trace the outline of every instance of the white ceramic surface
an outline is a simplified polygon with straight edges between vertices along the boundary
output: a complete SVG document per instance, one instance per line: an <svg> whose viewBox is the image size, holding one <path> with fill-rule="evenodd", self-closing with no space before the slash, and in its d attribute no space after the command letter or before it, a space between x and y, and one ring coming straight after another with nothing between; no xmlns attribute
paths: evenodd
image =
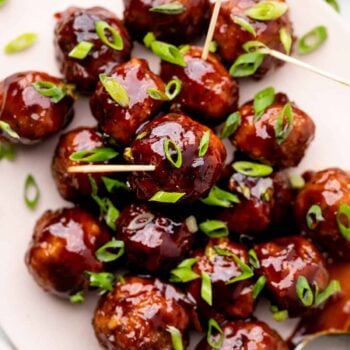
<svg viewBox="0 0 350 350"><path fill-rule="evenodd" d="M1 190L0 213L0 323L19 350L95 350L99 349L91 328L91 319L96 300L92 295L83 306L74 306L43 293L36 285L27 272L23 259L36 220L44 210L50 208L54 209L66 205L59 196L54 186L50 173L50 165L52 153L57 141L57 136L45 143L29 149L21 149L15 162L0 161L0 186ZM350 129L349 100L350 89L294 67L285 66L261 82L246 82L241 85L241 101L251 98L254 93L267 86L274 85L277 89L285 92L313 117L317 125L317 136L300 168L309 168L318 169L329 166L339 166L349 169ZM52 43L54 21L53 14L71 5L89 6L100 5L115 11L118 15L122 15L122 0L30 0L9 0L8 4L0 10L0 48L16 35L29 31L34 31L40 34L40 40L34 47L24 53L7 57L0 51L0 79L14 72L31 69L44 70L54 74L58 74ZM296 33L301 34L319 24L325 24L329 30L329 41L318 51L302 59L306 61L350 79L350 29L344 21L321 0L289 0ZM42 193L39 207L35 212L30 212L23 203L23 182L28 173L32 173L36 178ZM76 117L70 128L80 125L94 125L86 99L80 99L76 105ZM293 321L279 327L285 336L291 330ZM259 313L266 320L271 318L261 306ZM145 55L138 47L136 55ZM157 67L155 60L152 67Z"/></svg>

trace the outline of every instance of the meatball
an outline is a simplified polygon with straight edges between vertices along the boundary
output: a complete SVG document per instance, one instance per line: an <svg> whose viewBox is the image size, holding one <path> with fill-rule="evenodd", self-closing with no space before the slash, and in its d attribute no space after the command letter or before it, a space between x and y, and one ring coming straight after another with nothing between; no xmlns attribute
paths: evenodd
<svg viewBox="0 0 350 350"><path fill-rule="evenodd" d="M195 200L206 194L219 179L224 166L226 155L226 149L221 141L209 128L194 121L183 114L171 113L155 120L144 127L136 139L131 145L129 152L130 160L135 164L152 164L156 167L154 172L139 172L131 174L129 178L131 188L136 191L137 198L144 200L153 200L157 201L164 192L171 192L173 201ZM163 201L169 200L169 194L165 200L163 195Z"/></svg>
<svg viewBox="0 0 350 350"><path fill-rule="evenodd" d="M232 143L241 151L251 158L273 166L279 168L285 168L297 166L302 159L309 145L313 140L315 132L315 125L310 117L293 103L291 105L291 112L289 116L287 110L289 101L287 96L283 94L277 94L274 103L265 110L258 120L256 120L254 107L252 101L245 104L240 110L242 122L237 130L231 137Z"/></svg>
<svg viewBox="0 0 350 350"><path fill-rule="evenodd" d="M264 2L261 0L228 0L223 3L218 18L214 34L214 39L218 45L218 52L227 64L231 64L242 54L246 52L242 49L243 44L249 41L260 41L270 48L279 51L286 52L280 38L280 31L284 29L293 37L293 28L289 16L289 12L274 20L261 21L252 19L245 14L247 10L258 3ZM267 55L254 75L255 78L260 79L271 69L275 67L281 66L283 62ZM242 26L236 23L237 18L248 22L256 33L256 37ZM285 3L285 0L277 0L280 2Z"/></svg>
<svg viewBox="0 0 350 350"><path fill-rule="evenodd" d="M221 326L224 336L222 345L218 348L223 350L228 349L253 350L288 350L288 346L276 331L272 329L266 324L264 322L256 321L242 322L244 321L228 321ZM196 350L211 350L212 348L208 343L206 337L197 345ZM220 333L214 334L210 337L212 343L216 344L220 342Z"/></svg>
<svg viewBox="0 0 350 350"><path fill-rule="evenodd" d="M300 228L305 232L328 253L335 258L350 261L350 237L349 232L350 208L350 177L345 171L335 168L331 168L313 174L305 186L300 192L297 197L295 205L295 217Z"/></svg>
<svg viewBox="0 0 350 350"><path fill-rule="evenodd" d="M74 114L73 108L74 100L70 91L70 87L65 85L61 79L51 76L43 72L27 71L14 74L6 78L0 84L0 122L6 123L15 134L8 133L0 128L0 139L25 144L30 144L37 143L62 130L71 120Z"/></svg>
<svg viewBox="0 0 350 350"><path fill-rule="evenodd" d="M30 272L33 276L38 285L46 291L61 297L68 297L79 291L89 289L89 280L85 273L86 271L97 272L102 272L105 266L96 258L95 253L100 247L107 243L110 239L109 233L101 224L98 220L89 213L79 208L67 208L57 211L46 211L38 221L35 227L33 237L26 255L25 261Z"/></svg>
<svg viewBox="0 0 350 350"><path fill-rule="evenodd" d="M122 211L117 223L117 238L124 241L128 262L139 269L151 272L158 272L168 270L181 261L191 248L194 239L193 235L197 229L194 217L190 217L182 221L173 219L160 213L156 212L144 204L133 204Z"/></svg>
<svg viewBox="0 0 350 350"><path fill-rule="evenodd" d="M234 278L242 275L243 271L236 261L233 256L234 255L240 259L242 263L248 264L248 253L245 247L239 244L232 242L226 238L211 239L205 248L197 250L193 256L198 260L193 267L194 272L201 277L205 272L210 277L212 289L212 305L205 301L201 295L201 290L202 282L200 278L196 279L189 283L187 290L193 296L197 303L199 314L205 319L213 318L219 321L225 320L225 317L243 318L247 318L253 313L255 306L255 301L253 297L253 293L254 282L252 279L253 273L244 280L231 283Z"/></svg>
<svg viewBox="0 0 350 350"><path fill-rule="evenodd" d="M68 82L75 84L80 92L88 94L94 91L100 73L109 73L114 66L127 61L130 57L132 46L132 41L127 31L122 22L111 12L101 7L95 7L86 9L75 7L70 7L62 13L56 14L57 22L55 29L55 42L56 55L60 70ZM93 45L90 51L88 51L86 57L81 59L72 57L70 54L75 47L82 42L89 43ZM118 35L123 45L115 45L118 41ZM100 26L97 31L96 25Z"/></svg>
<svg viewBox="0 0 350 350"><path fill-rule="evenodd" d="M273 224L278 226L286 221L291 217L293 192L289 185L288 177L283 172L272 173L266 176L248 176L241 173L242 172L235 171L229 180L228 184L228 188L230 192L238 196L239 202L230 207L219 211L216 218L226 223L230 231L240 235L256 236L271 228ZM246 164L256 164L250 162Z"/></svg>
<svg viewBox="0 0 350 350"><path fill-rule="evenodd" d="M328 273L323 258L317 249L311 242L300 236L287 237L279 238L269 242L256 245L254 249L258 258L260 267L259 273L265 277L267 290L276 306L283 310L287 310L290 317L297 317L310 310L310 307L315 307L315 299L313 296L317 291L322 292L327 286L329 278ZM311 303L302 299L298 292L299 284L302 286L309 285L312 295ZM309 294L306 288L302 288L303 293ZM301 282L302 279L306 279L306 283ZM310 294L305 297L311 298Z"/></svg>
<svg viewBox="0 0 350 350"><path fill-rule="evenodd" d="M115 101L106 90L100 81L95 92L91 97L90 102L91 109L93 114L98 121L101 129L116 140L118 144L124 146L129 145L137 130L158 111L162 104L162 101L153 99L148 92L149 89L155 89L164 92L165 88L164 84L160 78L150 71L148 64L144 59L133 59L123 65L118 66L113 69L110 76L124 87L129 99L127 106L123 106Z"/></svg>
<svg viewBox="0 0 350 350"><path fill-rule="evenodd" d="M207 22L209 11L208 0L184 0L176 1L180 6L177 13L164 13L157 11L157 7L174 2L167 0L124 0L125 6L124 16L126 25L134 38L141 41L148 32L153 32L158 39L177 44L190 42L204 32Z"/></svg>
<svg viewBox="0 0 350 350"><path fill-rule="evenodd" d="M193 46L188 49L184 55L186 67L183 67L162 61L161 66L161 77L167 82L175 78L180 80L182 84L181 92L174 101L180 109L192 116L204 119L211 124L218 124L231 113L237 110L238 106L239 90L238 86L234 79L230 76L226 69L214 55L209 54L208 59L204 61L201 57L202 53L202 49Z"/></svg>
<svg viewBox="0 0 350 350"><path fill-rule="evenodd" d="M177 329L182 336L184 346L188 344L188 332L190 325L190 316L193 305L191 301L183 294L172 286L155 279L136 277L125 277L123 280L117 283L113 291L102 297L96 310L93 322L96 335L101 345L105 348L111 350L148 350L152 349L173 350L171 337L167 327L173 327Z"/></svg>

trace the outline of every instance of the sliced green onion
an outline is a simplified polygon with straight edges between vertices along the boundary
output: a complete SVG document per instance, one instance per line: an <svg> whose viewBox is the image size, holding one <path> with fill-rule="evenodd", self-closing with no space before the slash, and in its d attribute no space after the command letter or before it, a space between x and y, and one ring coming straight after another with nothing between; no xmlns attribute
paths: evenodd
<svg viewBox="0 0 350 350"><path fill-rule="evenodd" d="M88 55L92 49L94 45L92 43L84 41L78 43L69 53L68 55L69 57L81 60L85 59Z"/></svg>
<svg viewBox="0 0 350 350"><path fill-rule="evenodd" d="M116 208L111 200L107 198L104 198L104 213L105 211L104 219L107 225L113 230L117 229L116 228L116 222L119 217L120 213L118 209Z"/></svg>
<svg viewBox="0 0 350 350"><path fill-rule="evenodd" d="M315 301L315 307L317 307L324 303L326 301L332 296L336 293L341 292L341 286L338 280L332 280L324 290L320 294L317 288L316 290Z"/></svg>
<svg viewBox="0 0 350 350"><path fill-rule="evenodd" d="M0 130L1 130L5 133L12 138L17 140L20 139L20 136L13 130L9 124L3 121L0 121Z"/></svg>
<svg viewBox="0 0 350 350"><path fill-rule="evenodd" d="M266 284L267 280L265 276L260 276L253 288L252 295L253 295L253 299L257 299L261 292L264 288Z"/></svg>
<svg viewBox="0 0 350 350"><path fill-rule="evenodd" d="M303 276L299 276L296 285L296 292L300 300L304 306L309 307L313 304L314 300L314 295L310 285L307 279Z"/></svg>
<svg viewBox="0 0 350 350"><path fill-rule="evenodd" d="M350 241L350 207L348 204L344 203L340 205L337 215L337 220L338 228L343 237L347 240ZM346 220L346 224L344 224L344 217Z"/></svg>
<svg viewBox="0 0 350 350"><path fill-rule="evenodd" d="M223 190L216 186L214 186L211 190L206 198L202 199L201 198L201 202L207 205L213 206L217 206L226 208L230 207L235 203L240 203L238 196L230 192Z"/></svg>
<svg viewBox="0 0 350 350"><path fill-rule="evenodd" d="M248 253L249 257L249 262L251 266L255 269L261 268L260 267L260 262L256 253L254 249L250 249Z"/></svg>
<svg viewBox="0 0 350 350"><path fill-rule="evenodd" d="M199 154L198 152L199 157L204 157L208 150L210 141L210 129L203 134L203 135L200 141L199 148Z"/></svg>
<svg viewBox="0 0 350 350"><path fill-rule="evenodd" d="M204 222L203 222L199 225L199 229L204 233L211 238L216 238L225 237L229 235L229 231L227 226L224 222L217 220L208 220Z"/></svg>
<svg viewBox="0 0 350 350"><path fill-rule="evenodd" d="M231 15L231 17L234 23L238 25L245 30L251 34L255 37L257 36L255 29L248 21L241 17Z"/></svg>
<svg viewBox="0 0 350 350"><path fill-rule="evenodd" d="M128 107L130 103L130 99L128 94L126 90L118 81L111 77L109 77L105 74L99 74L99 79L111 98L122 107L126 108L127 107Z"/></svg>
<svg viewBox="0 0 350 350"><path fill-rule="evenodd" d="M263 54L267 54L271 51L270 50L267 45L266 45L260 41L254 40L255 41L251 41L245 42L242 46L242 47L246 52L251 53L253 52Z"/></svg>
<svg viewBox="0 0 350 350"><path fill-rule="evenodd" d="M337 1L338 0L325 0L328 4L334 8L339 14L340 11L340 7Z"/></svg>
<svg viewBox="0 0 350 350"><path fill-rule="evenodd" d="M226 120L220 136L222 140L223 139L230 137L233 133L234 134L236 130L237 130L241 123L241 116L239 112L235 112L231 114L230 114Z"/></svg>
<svg viewBox="0 0 350 350"><path fill-rule="evenodd" d="M289 178L290 186L291 184L292 189L298 190L302 189L305 185L305 181L303 177L299 175L291 175Z"/></svg>
<svg viewBox="0 0 350 350"><path fill-rule="evenodd" d="M319 222L324 221L324 218L322 214L322 210L320 206L315 204L310 207L306 215L306 221L308 228L312 230L316 228Z"/></svg>
<svg viewBox="0 0 350 350"><path fill-rule="evenodd" d="M85 298L85 296L84 291L80 291L75 294L70 296L70 299L69 299L72 304L82 304L84 302Z"/></svg>
<svg viewBox="0 0 350 350"><path fill-rule="evenodd" d="M155 35L152 32L148 32L145 36L143 40L144 44L147 48L150 48L152 43L157 40L156 39Z"/></svg>
<svg viewBox="0 0 350 350"><path fill-rule="evenodd" d="M288 319L289 315L288 310L279 310L277 306L271 306L271 312L273 313L273 317L275 321L280 322L282 322Z"/></svg>
<svg viewBox="0 0 350 350"><path fill-rule="evenodd" d="M208 345L212 348L216 350L220 349L223 344L225 336L224 332L216 320L212 319L209 319L208 325L207 340ZM213 339L214 337L216 338L217 336L213 334L215 329L220 335L218 340Z"/></svg>
<svg viewBox="0 0 350 350"><path fill-rule="evenodd" d="M228 250L217 247L216 246L215 251L216 253L222 256L232 257L235 262L241 269L241 273L240 275L233 278L226 282L226 284L232 284L237 282L246 280L254 276L254 273L250 267L246 264L236 255Z"/></svg>
<svg viewBox="0 0 350 350"><path fill-rule="evenodd" d="M39 81L32 83L32 85L36 92L37 92L43 96L47 97L51 97L50 98L53 103L57 103L61 101L66 95L66 93L65 89L61 86L60 86L48 81Z"/></svg>
<svg viewBox="0 0 350 350"><path fill-rule="evenodd" d="M273 173L273 169L271 166L267 165L261 164L245 161L240 161L233 163L232 168L233 166L233 169L242 174L246 176L253 177L264 177L268 176Z"/></svg>
<svg viewBox="0 0 350 350"><path fill-rule="evenodd" d="M207 302L211 307L212 305L212 297L213 299L212 292L212 286L211 279L208 273L202 271L201 276L202 281L201 284L201 296L203 300Z"/></svg>
<svg viewBox="0 0 350 350"><path fill-rule="evenodd" d="M286 27L282 27L279 33L281 42L287 55L290 55L292 47L293 41L292 36L288 29Z"/></svg>
<svg viewBox="0 0 350 350"><path fill-rule="evenodd" d="M123 40L121 36L116 29L108 24L107 22L103 21L97 21L95 24L96 32L102 42L106 45L115 50L119 51L123 50L124 46ZM112 41L110 41L106 34L106 30L112 37Z"/></svg>
<svg viewBox="0 0 350 350"><path fill-rule="evenodd" d="M148 88L147 91L148 94L152 99L162 101L168 101L168 96L162 91L155 88Z"/></svg>
<svg viewBox="0 0 350 350"><path fill-rule="evenodd" d="M211 42L209 46L209 52L214 53L216 53L218 48L218 45L216 41L211 41Z"/></svg>
<svg viewBox="0 0 350 350"><path fill-rule="evenodd" d="M250 52L240 55L230 68L229 73L234 77L245 77L253 75L255 73L262 63L265 55L257 52Z"/></svg>
<svg viewBox="0 0 350 350"><path fill-rule="evenodd" d="M115 280L115 276L111 273L103 272L97 273L99 272L91 272L87 271L86 274L89 278L89 280L90 286L99 288L103 291L112 291L113 289L113 284Z"/></svg>
<svg viewBox="0 0 350 350"><path fill-rule="evenodd" d="M183 13L186 9L184 5L178 2L174 2L172 3L168 3L152 6L149 10L150 12L154 12L163 14L172 15L177 15Z"/></svg>
<svg viewBox="0 0 350 350"><path fill-rule="evenodd" d="M294 119L293 115L293 111L291 103L287 103L283 108L277 119L276 123L274 127L276 141L280 145L286 141L290 134L293 129L293 123Z"/></svg>
<svg viewBox="0 0 350 350"><path fill-rule="evenodd" d="M285 3L277 1L263 1L256 4L249 8L245 11L245 15L251 18L256 20L263 21L275 20L279 18L286 13L288 9L288 5Z"/></svg>
<svg viewBox="0 0 350 350"><path fill-rule="evenodd" d="M166 89L165 91L166 95L170 101L176 98L180 93L182 88L182 84L181 80L177 79L173 79L166 85Z"/></svg>
<svg viewBox="0 0 350 350"><path fill-rule="evenodd" d="M33 210L37 207L40 197L40 190L34 177L30 174L26 177L24 188L24 199L26 204L29 209Z"/></svg>
<svg viewBox="0 0 350 350"><path fill-rule="evenodd" d="M173 166L177 168L181 168L183 162L182 153L180 148L173 140L166 138L163 143L163 147L164 153L167 159Z"/></svg>
<svg viewBox="0 0 350 350"><path fill-rule="evenodd" d="M124 242L120 240L115 240L113 237L113 239L98 249L95 254L98 260L102 262L111 262L116 260L120 258L124 254L125 250L125 246ZM112 252L108 251L112 249L113 251L117 250L117 253L110 253Z"/></svg>
<svg viewBox="0 0 350 350"><path fill-rule="evenodd" d="M99 147L101 148L97 148L89 150L84 150L75 152L69 156L69 159L74 161L85 162L91 162L91 163L107 161L112 159L116 157L119 153L113 149L111 148L103 147Z"/></svg>
<svg viewBox="0 0 350 350"><path fill-rule="evenodd" d="M32 46L36 41L37 41L38 37L36 33L25 33L21 35L20 35L11 41L5 46L4 50L6 54L12 54L20 52L25 50Z"/></svg>
<svg viewBox="0 0 350 350"><path fill-rule="evenodd" d="M121 188L122 189L129 191L129 187L123 182L119 180L107 177L102 177L102 180L106 188L109 193L114 193L115 191L116 190Z"/></svg>
<svg viewBox="0 0 350 350"><path fill-rule="evenodd" d="M192 270L193 265L197 262L197 258L188 258L190 259L186 259L179 264L176 268L170 271L171 276L169 281L171 282L182 283L186 283L199 278L200 276Z"/></svg>
<svg viewBox="0 0 350 350"><path fill-rule="evenodd" d="M328 32L326 27L324 26L318 26L309 32L299 39L297 45L298 53L301 55L308 54L316 50L317 49L327 40L328 36Z"/></svg>
<svg viewBox="0 0 350 350"><path fill-rule="evenodd" d="M274 103L275 99L275 90L273 87L269 87L259 92L255 95L253 104L256 117L255 116L255 121L259 120L260 118L268 107L269 107Z"/></svg>
<svg viewBox="0 0 350 350"><path fill-rule="evenodd" d="M173 192L157 191L159 192L155 193L149 201L152 201L164 203L175 203L179 201L180 199L186 195L186 193L182 192Z"/></svg>
<svg viewBox="0 0 350 350"><path fill-rule="evenodd" d="M2 159L6 159L10 161L14 160L16 155L16 153L14 145L10 143L4 142L0 142L0 160Z"/></svg>
<svg viewBox="0 0 350 350"><path fill-rule="evenodd" d="M169 325L166 327L166 331L169 332L171 336L172 344L174 350L184 350L184 346L183 344L181 332L176 327L170 326Z"/></svg>

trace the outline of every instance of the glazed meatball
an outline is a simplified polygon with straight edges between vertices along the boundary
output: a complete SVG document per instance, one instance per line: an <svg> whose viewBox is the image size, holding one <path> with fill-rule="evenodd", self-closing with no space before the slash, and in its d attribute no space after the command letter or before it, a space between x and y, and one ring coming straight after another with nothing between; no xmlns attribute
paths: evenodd
<svg viewBox="0 0 350 350"><path fill-rule="evenodd" d="M239 321L230 321L220 326L224 333L224 337L222 345L217 349L224 350L228 349L251 350L288 350L288 346L276 331L272 329L265 323L258 321L251 321L247 322ZM212 348L208 343L206 337L197 345L196 350L211 350ZM215 334L211 336L211 341L216 344L220 342L220 334Z"/></svg>
<svg viewBox="0 0 350 350"><path fill-rule="evenodd" d="M99 221L86 211L76 208L57 210L59 211L46 211L38 221L35 227L33 237L26 255L26 263L30 272L39 286L48 292L63 297L67 297L74 294L79 291L89 289L89 281L85 274L86 271L97 272L102 272L105 266L96 258L95 253L98 249L110 240L109 234Z"/></svg>
<svg viewBox="0 0 350 350"><path fill-rule="evenodd" d="M326 288L329 278L323 258L317 249L311 242L300 236L287 237L279 238L269 242L257 245L254 249L260 263L260 274L266 277L266 287L268 292L273 300L274 305L278 306L282 310L287 310L290 317L297 317L308 311L312 307L314 307L315 300L311 300L311 304L303 302L297 292L297 287L301 279L305 278L314 294L317 289L320 293Z"/></svg>
<svg viewBox="0 0 350 350"><path fill-rule="evenodd" d="M96 335L101 345L105 348L111 350L149 350L153 349L172 350L173 348L170 334L167 329L169 326L174 327L180 331L185 347L188 343L188 332L190 324L190 315L193 304L186 296L169 284L164 283L157 279L153 279L137 277L127 277L122 281L117 283L113 291L102 298L95 312L93 323Z"/></svg>
<svg viewBox="0 0 350 350"><path fill-rule="evenodd" d="M133 173L129 178L131 188L136 191L137 198L144 200L155 200L154 196L162 192L174 192L178 194L178 201L194 200L202 197L219 179L224 166L226 151L222 142L210 129L194 121L183 114L171 113L155 120L144 127L136 139L131 145L130 152L130 160L135 164L153 164L157 168L152 172L141 172Z"/></svg>
<svg viewBox="0 0 350 350"><path fill-rule="evenodd" d="M246 11L253 6L264 1L260 0L228 0L223 3L218 18L214 35L214 39L218 45L218 49L219 53L225 62L230 65L242 54L246 52L242 49L243 44L249 41L260 41L270 48L279 51L286 52L280 38L280 31L284 28L293 38L293 30L288 11L276 20L261 21L252 19L246 15ZM260 79L272 68L277 67L284 63L268 55L264 59L260 67L254 75L255 78ZM234 21L235 17L246 21L255 29L256 37ZM285 0L277 0L280 2L285 3Z"/></svg>
<svg viewBox="0 0 350 350"><path fill-rule="evenodd" d="M57 22L55 29L55 45L56 55L60 70L68 82L75 84L80 92L87 94L93 93L100 73L109 73L114 66L127 61L130 57L132 46L132 42L126 29L121 21L112 12L100 7L95 7L86 9L75 7L71 7L61 13L56 14ZM86 42L94 45L85 57L81 59L72 57L69 55L75 47L82 42ZM102 40L96 29L97 22L102 28ZM115 45L116 39L119 35L123 45ZM103 25L106 27L104 30Z"/></svg>
<svg viewBox="0 0 350 350"><path fill-rule="evenodd" d="M306 113L301 110L292 102L291 107L292 111L290 119L286 114L284 107L290 102L285 94L277 94L274 103L265 110L258 120L256 120L253 102L249 102L240 108L240 112L242 121L238 129L231 137L232 143L241 151L251 158L273 166L279 168L285 168L297 166L302 159L309 145L313 140L315 132L315 125L312 119Z"/></svg>
<svg viewBox="0 0 350 350"><path fill-rule="evenodd" d="M182 110L195 118L198 117L204 119L211 124L218 124L231 113L237 110L239 94L238 85L229 74L226 69L214 55L209 54L208 59L204 61L201 57L202 53L202 49L191 46L184 55L186 67L183 67L162 61L161 66L161 76L166 83L175 78L180 80L182 84L181 92L173 102Z"/></svg>
<svg viewBox="0 0 350 350"><path fill-rule="evenodd" d="M54 77L42 72L28 71L11 75L0 83L0 121L8 124L17 135L12 135L0 129L0 139L25 144L30 144L37 143L60 131L69 123L72 118L74 113L73 108L74 99L71 94L70 89L61 79Z"/></svg>
<svg viewBox="0 0 350 350"><path fill-rule="evenodd" d="M306 233L327 252L334 258L350 261L350 238L349 234L350 186L350 177L345 171L335 168L331 168L315 173L300 192L297 197L295 205L295 216L299 226Z"/></svg>
<svg viewBox="0 0 350 350"><path fill-rule="evenodd" d="M248 176L236 170L228 181L228 190L232 193L238 196L239 203L237 203L228 208L225 208L219 211L216 218L226 223L230 231L239 235L246 235L255 237L269 229L274 225L278 226L282 223L286 223L292 217L291 212L293 209L292 202L294 195L289 183L287 176L283 172L272 173L266 176ZM257 164L250 162L246 164Z"/></svg>
<svg viewBox="0 0 350 350"><path fill-rule="evenodd" d="M204 32L207 22L209 11L208 0L182 0L175 2L183 6L178 11L178 13L174 14L155 12L151 9L174 2L169 0L124 0L125 6L124 16L126 24L130 32L135 39L142 41L143 37L149 32L153 32L158 39L177 44L189 42Z"/></svg>
<svg viewBox="0 0 350 350"><path fill-rule="evenodd" d="M129 145L137 130L158 111L162 104L162 101L153 99L148 92L149 89L155 89L164 92L165 88L164 84L160 78L150 71L148 64L144 59L133 59L125 64L115 67L111 73L111 77L117 81L124 87L129 99L128 106L123 106L113 100L101 82L97 85L97 89L90 99L90 105L93 114L98 121L101 129L116 140L118 144L124 146Z"/></svg>
<svg viewBox="0 0 350 350"><path fill-rule="evenodd" d="M128 262L138 269L154 272L166 271L173 267L183 259L186 254L190 251L194 238L194 234L197 230L195 218L191 216L182 221L173 219L160 213L156 212L144 204L133 204L122 211L117 223L117 238L124 241Z"/></svg>
<svg viewBox="0 0 350 350"><path fill-rule="evenodd" d="M232 283L229 282L243 273L242 269L234 259L232 254L239 258L244 264L248 264L248 253L245 247L239 244L232 242L226 238L211 239L205 248L197 250L193 256L198 260L193 267L193 271L202 277L203 272L208 274L211 280L212 292L212 306L201 297L201 287L202 283L201 278L196 279L189 283L187 290L193 296L197 303L200 316L205 319L213 318L221 322L225 317L244 318L251 316L255 307L255 302L252 292L254 285L252 278L250 278Z"/></svg>

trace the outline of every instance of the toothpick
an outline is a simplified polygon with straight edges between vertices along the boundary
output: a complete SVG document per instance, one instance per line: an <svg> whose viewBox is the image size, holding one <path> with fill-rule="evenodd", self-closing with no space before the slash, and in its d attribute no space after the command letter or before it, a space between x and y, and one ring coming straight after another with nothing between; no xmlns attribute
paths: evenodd
<svg viewBox="0 0 350 350"><path fill-rule="evenodd" d="M156 166L152 165L82 165L80 166L72 166L68 168L68 172L73 173L99 173L104 172L106 173L121 172L146 171L147 172L151 171L155 171Z"/></svg>
<svg viewBox="0 0 350 350"><path fill-rule="evenodd" d="M212 41L216 25L222 2L222 0L216 0L216 2L212 15L205 43L202 54L202 58L203 60L207 60L209 52L210 45Z"/></svg>

